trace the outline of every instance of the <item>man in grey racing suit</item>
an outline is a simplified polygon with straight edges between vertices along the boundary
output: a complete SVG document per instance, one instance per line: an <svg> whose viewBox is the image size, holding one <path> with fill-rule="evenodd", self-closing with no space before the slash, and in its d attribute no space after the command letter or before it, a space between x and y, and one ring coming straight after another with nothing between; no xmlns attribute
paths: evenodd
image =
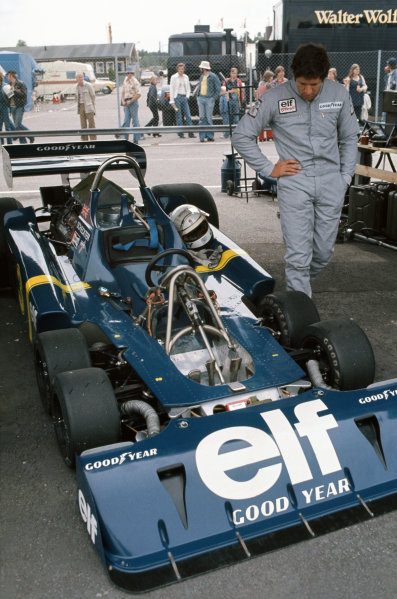
<svg viewBox="0 0 397 599"><path fill-rule="evenodd" d="M233 146L255 171L278 179L278 198L282 231L285 246L286 278L286 290L299 290L311 296L311 282L328 263L332 255L345 193L355 171L357 151L358 125L348 92L343 85L327 79L329 60L324 47L306 43L298 49L291 64L294 79L272 89L262 95L248 113L240 121L232 137ZM272 129L279 160L275 165L263 155L257 143L257 138L261 131L270 125Z"/></svg>

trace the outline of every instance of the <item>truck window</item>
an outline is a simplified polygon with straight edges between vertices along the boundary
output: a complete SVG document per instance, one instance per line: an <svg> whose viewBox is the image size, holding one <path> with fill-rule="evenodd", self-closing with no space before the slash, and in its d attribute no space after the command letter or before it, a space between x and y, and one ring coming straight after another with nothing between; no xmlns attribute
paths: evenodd
<svg viewBox="0 0 397 599"><path fill-rule="evenodd" d="M172 57L177 57L182 56L184 55L183 48L183 42L170 42L169 45L169 56Z"/></svg>
<svg viewBox="0 0 397 599"><path fill-rule="evenodd" d="M185 50L184 54L189 56L196 55L204 55L211 54L211 52L208 52L208 48L207 41L204 39L196 40L198 39L193 39L189 40L184 40L184 50Z"/></svg>
<svg viewBox="0 0 397 599"><path fill-rule="evenodd" d="M67 71L66 74L66 78L69 80L75 80L76 78L76 71Z"/></svg>
<svg viewBox="0 0 397 599"><path fill-rule="evenodd" d="M209 49L208 54L213 55L225 55L226 53L226 46L225 41L222 45L222 41L218 39L209 39L209 43L208 45Z"/></svg>

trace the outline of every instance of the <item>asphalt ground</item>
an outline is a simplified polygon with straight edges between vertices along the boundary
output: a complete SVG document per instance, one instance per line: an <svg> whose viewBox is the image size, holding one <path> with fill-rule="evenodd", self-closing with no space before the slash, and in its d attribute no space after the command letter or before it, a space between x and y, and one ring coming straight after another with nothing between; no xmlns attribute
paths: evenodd
<svg viewBox="0 0 397 599"><path fill-rule="evenodd" d="M0 293L1 426L1 488L0 503L1 559L1 597L5 599L86 599L99 598L120 599L130 595L112 585L91 543L77 508L75 476L63 463L57 448L51 422L43 411L36 386L31 349L25 324L10 293ZM202 597L237 599L248 595L251 599L283 599L292 596L315 599L325 596L335 599L373 598L386 599L396 596L397 516L391 513L299 544L146 594L149 599L198 599ZM230 143L217 134L215 143L200 144L197 139L179 139L175 133L155 140L147 136L142 143L148 156L147 184L191 182L204 184L212 193L220 213L220 228L240 245L277 279L276 289L284 289L283 248L276 201L269 196L249 197L228 196L220 191L223 154L230 151ZM395 251L359 241L336 244L334 258L313 285L313 298L323 319L341 317L354 319L369 336L376 358L376 382L397 377L397 255ZM74 104L48 106L38 113L25 114L24 123L33 130L67 129L80 126ZM0 196L14 196L25 205L39 205L39 186L59 184L59 177L41 177L15 180L14 191L8 190L0 174ZM117 126L117 98L112 94L97 99L97 127ZM115 180L138 195L137 184L127 173L117 173ZM276 159L273 142L260 145L266 154ZM141 123L145 124L150 118L142 102Z"/></svg>

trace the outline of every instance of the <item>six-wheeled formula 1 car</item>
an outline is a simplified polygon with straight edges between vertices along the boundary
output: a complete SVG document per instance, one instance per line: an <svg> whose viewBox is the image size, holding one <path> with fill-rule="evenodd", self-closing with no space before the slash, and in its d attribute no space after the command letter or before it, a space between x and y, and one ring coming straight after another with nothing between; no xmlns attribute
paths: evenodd
<svg viewBox="0 0 397 599"><path fill-rule="evenodd" d="M218 215L212 195L200 185L158 185L150 189L144 183L145 150L127 142L107 145L108 158L104 161L99 141L86 146L32 145L28 148L4 147L8 177L47 173L92 172L75 186L42 187L43 206L35 210L8 197L0 200L0 265L2 286L13 286L21 313L26 317L33 346L38 385L45 410L51 415L61 454L67 465L77 469L79 513L114 583L137 592L163 585L280 547L395 508L397 493L397 448L396 443L397 379L374 384L374 355L365 333L351 320L321 320L312 300L300 292L274 292L274 279L219 230ZM108 171L126 167L138 180L142 198L140 202L108 178Z"/></svg>

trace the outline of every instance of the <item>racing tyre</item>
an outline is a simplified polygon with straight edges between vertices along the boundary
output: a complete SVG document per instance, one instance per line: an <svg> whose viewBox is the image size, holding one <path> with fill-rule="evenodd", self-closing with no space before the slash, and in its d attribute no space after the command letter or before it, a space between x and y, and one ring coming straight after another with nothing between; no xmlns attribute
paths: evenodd
<svg viewBox="0 0 397 599"><path fill-rule="evenodd" d="M175 208L185 203L192 204L198 208L209 214L208 220L214 227L219 228L219 217L217 208L214 200L211 194L206 188L199 184L165 184L163 185L157 185L151 188L151 190L162 208L166 214L170 214Z"/></svg>
<svg viewBox="0 0 397 599"><path fill-rule="evenodd" d="M72 370L85 369L91 367L91 360L87 344L84 336L78 329L74 328L49 331L38 334L34 347L34 354L36 377L41 399L46 412L50 414L51 408L51 397L55 376L62 372Z"/></svg>
<svg viewBox="0 0 397 599"><path fill-rule="evenodd" d="M4 217L7 212L19 209L23 207L21 203L12 197L5 197L0 199L0 288L8 287L10 284L10 276L7 255L7 246L4 223Z"/></svg>
<svg viewBox="0 0 397 599"><path fill-rule="evenodd" d="M116 398L107 374L101 368L86 368L79 370L60 373L55 378L51 402L53 422L59 448L66 463L70 468L75 466L75 455L89 449L105 445L116 443L120 440L120 417Z"/></svg>
<svg viewBox="0 0 397 599"><path fill-rule="evenodd" d="M258 308L258 312L262 319L262 324L270 329L281 345L292 348L298 348L302 335L308 326L319 321L320 319L317 309L310 297L299 291L286 291L284 292L278 292L265 296L260 302Z"/></svg>
<svg viewBox="0 0 397 599"><path fill-rule="evenodd" d="M334 388L341 390L351 390L365 387L373 382L375 371L375 363L373 351L370 342L362 329L354 321L343 319L336 319L332 320L322 321L308 326L301 340L302 347L313 350L315 359L319 362L321 374L325 382Z"/></svg>

